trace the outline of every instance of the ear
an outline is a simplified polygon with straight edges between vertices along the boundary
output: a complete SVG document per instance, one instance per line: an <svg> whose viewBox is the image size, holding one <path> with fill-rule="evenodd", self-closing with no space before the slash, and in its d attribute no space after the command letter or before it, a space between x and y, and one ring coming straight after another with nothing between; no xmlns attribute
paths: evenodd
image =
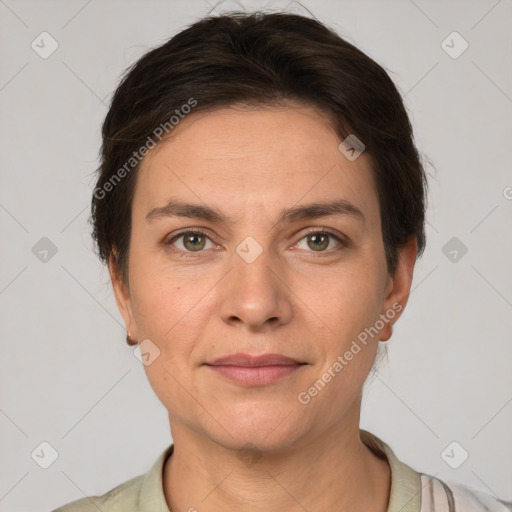
<svg viewBox="0 0 512 512"><path fill-rule="evenodd" d="M118 309L123 318L127 332L130 333L132 339L137 339L137 332L134 318L129 285L123 281L119 273L119 269L117 263L117 253L115 249L109 258L108 265L110 277Z"/></svg>
<svg viewBox="0 0 512 512"><path fill-rule="evenodd" d="M385 324L384 328L379 331L379 341L386 341L390 339L392 334L392 327L401 315L407 303L409 296L413 277L413 273L417 255L417 240L414 235L408 241L399 251L397 267L393 275L389 275L385 299L381 313L385 315L389 320Z"/></svg>

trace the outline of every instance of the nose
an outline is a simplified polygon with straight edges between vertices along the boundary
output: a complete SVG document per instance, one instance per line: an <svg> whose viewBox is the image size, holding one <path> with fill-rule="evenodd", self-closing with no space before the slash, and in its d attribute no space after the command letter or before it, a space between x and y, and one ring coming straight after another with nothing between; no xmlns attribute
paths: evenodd
<svg viewBox="0 0 512 512"><path fill-rule="evenodd" d="M245 327L248 331L267 332L289 322L294 314L291 299L292 293L286 284L286 278L278 262L272 262L267 250L262 252L253 262L246 261L236 253L232 258L233 268L220 283L220 300L219 313L223 321L232 326Z"/></svg>

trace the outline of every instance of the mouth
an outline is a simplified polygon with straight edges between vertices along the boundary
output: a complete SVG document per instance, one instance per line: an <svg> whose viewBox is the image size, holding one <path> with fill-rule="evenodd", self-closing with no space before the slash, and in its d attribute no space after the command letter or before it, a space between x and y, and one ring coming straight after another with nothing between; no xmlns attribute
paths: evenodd
<svg viewBox="0 0 512 512"><path fill-rule="evenodd" d="M247 354L235 354L220 358L204 364L218 375L245 386L260 386L269 384L298 372L302 368L308 364L283 355L277 354L266 354L258 356L251 356Z"/></svg>

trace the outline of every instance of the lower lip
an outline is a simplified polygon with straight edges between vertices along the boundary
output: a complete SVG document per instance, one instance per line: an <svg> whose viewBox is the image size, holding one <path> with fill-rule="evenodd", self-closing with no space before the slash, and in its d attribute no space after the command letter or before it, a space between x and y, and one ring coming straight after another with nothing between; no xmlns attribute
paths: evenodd
<svg viewBox="0 0 512 512"><path fill-rule="evenodd" d="M294 373L305 365L280 365L253 367L246 367L222 365L214 366L208 365L209 368L227 378L240 384L251 386L260 386L272 383Z"/></svg>

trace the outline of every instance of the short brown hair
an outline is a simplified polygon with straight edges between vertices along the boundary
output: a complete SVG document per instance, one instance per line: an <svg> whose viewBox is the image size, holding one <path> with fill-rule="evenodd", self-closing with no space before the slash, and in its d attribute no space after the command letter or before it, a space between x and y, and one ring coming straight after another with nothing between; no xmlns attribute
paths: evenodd
<svg viewBox="0 0 512 512"><path fill-rule="evenodd" d="M167 125L183 106L195 102L193 113L236 105L267 106L284 104L289 100L311 106L326 114L341 140L353 133L365 146L365 153L370 157L379 200L385 254L389 272L393 274L398 262L398 251L413 236L417 238L419 256L425 247L425 199L427 184L425 173L415 144L411 125L400 94L385 70L363 52L318 21L302 16L285 13L233 13L201 19L142 57L126 72L113 97L102 128L101 164L92 202L93 235L100 259L105 263L114 256L117 269L124 282L128 283L128 257L131 228L131 208L140 156L133 158L154 134L157 127Z"/></svg>

